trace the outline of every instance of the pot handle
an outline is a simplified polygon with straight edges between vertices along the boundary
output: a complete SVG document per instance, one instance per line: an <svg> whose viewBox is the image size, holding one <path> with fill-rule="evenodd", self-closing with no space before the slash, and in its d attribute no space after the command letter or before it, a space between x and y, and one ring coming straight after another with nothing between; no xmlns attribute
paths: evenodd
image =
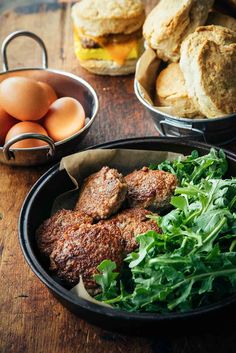
<svg viewBox="0 0 236 353"><path fill-rule="evenodd" d="M205 132L198 129L192 127L191 125L189 126L186 124L181 124L181 125L177 123L166 121L168 120L162 120L161 122L160 120L161 131L163 135L168 136L168 134L166 134L165 129L166 125L168 127L174 127L181 128L181 129L193 132L199 135L203 138L204 142L206 142ZM178 136L176 137L181 137L179 136Z"/></svg>
<svg viewBox="0 0 236 353"><path fill-rule="evenodd" d="M15 155L12 149L11 151L10 148L14 143L27 139L36 139L41 140L47 142L49 146L49 150L47 153L47 157L49 158L53 158L55 155L55 144L53 140L49 137L41 134L31 133L23 133L25 134L21 134L9 140L3 147L3 152L4 156L7 161L11 159L15 159Z"/></svg>
<svg viewBox="0 0 236 353"><path fill-rule="evenodd" d="M1 51L2 58L3 64L3 71L5 72L9 70L7 54L7 48L10 42L14 39L20 36L24 36L29 37L36 41L40 46L42 50L42 68L47 69L48 67L48 59L47 50L45 45L41 38L32 32L28 31L22 31L24 30L20 31L17 31L12 33L5 38L2 44Z"/></svg>

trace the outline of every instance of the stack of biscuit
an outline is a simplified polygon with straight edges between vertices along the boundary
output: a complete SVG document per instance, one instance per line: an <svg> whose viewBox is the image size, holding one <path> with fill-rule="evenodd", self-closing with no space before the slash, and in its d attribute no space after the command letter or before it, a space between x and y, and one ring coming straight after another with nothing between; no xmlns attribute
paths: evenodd
<svg viewBox="0 0 236 353"><path fill-rule="evenodd" d="M163 61L162 69L156 80L156 104L161 107L171 107L175 116L186 118L216 118L236 112L236 19L213 9L214 0L160 0L156 6L147 17L143 28L143 32L147 45L156 52L157 57Z"/></svg>

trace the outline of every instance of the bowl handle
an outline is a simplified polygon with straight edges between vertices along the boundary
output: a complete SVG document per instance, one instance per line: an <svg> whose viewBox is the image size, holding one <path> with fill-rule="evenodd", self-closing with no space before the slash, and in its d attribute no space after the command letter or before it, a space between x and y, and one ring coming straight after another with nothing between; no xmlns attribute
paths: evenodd
<svg viewBox="0 0 236 353"><path fill-rule="evenodd" d="M15 155L14 153L10 148L14 143L27 139L36 139L41 140L47 142L49 146L49 150L47 153L47 157L49 158L53 158L55 154L55 144L53 140L49 137L41 134L31 133L23 133L25 134L21 134L9 140L3 147L3 152L4 156L7 161L11 159L15 159Z"/></svg>
<svg viewBox="0 0 236 353"><path fill-rule="evenodd" d="M47 50L45 45L41 38L39 37L35 34L29 31L16 31L7 36L2 43L1 52L3 64L3 71L5 72L9 70L7 54L7 48L10 42L14 39L20 36L24 36L29 37L36 41L40 46L42 50L42 68L47 69L48 67L48 59Z"/></svg>
<svg viewBox="0 0 236 353"><path fill-rule="evenodd" d="M181 124L181 125L177 123L166 121L168 120L162 120L161 122L160 120L161 131L164 136L168 136L168 135L165 130L165 127L174 127L181 128L181 129L193 132L201 136L206 143L206 141L205 132L198 129L194 128L190 125L190 126L186 124L186 125ZM177 136L180 137L182 136Z"/></svg>

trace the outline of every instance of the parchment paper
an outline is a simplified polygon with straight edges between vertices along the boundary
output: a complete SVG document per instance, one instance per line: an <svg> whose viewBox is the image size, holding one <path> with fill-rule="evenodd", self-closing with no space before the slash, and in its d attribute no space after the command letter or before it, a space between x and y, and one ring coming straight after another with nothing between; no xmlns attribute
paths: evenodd
<svg viewBox="0 0 236 353"><path fill-rule="evenodd" d="M166 159L171 160L178 158L180 154L164 151L158 151L115 149L97 149L77 153L63 158L60 164L60 170L65 169L75 186L73 190L65 193L56 198L52 208L52 214L61 209L73 209L77 200L79 192L79 187L82 183L84 179L93 173L99 171L104 166L108 166L116 169L124 175L148 165L151 163L160 163Z"/></svg>
<svg viewBox="0 0 236 353"><path fill-rule="evenodd" d="M179 108L169 106L169 107L158 106L155 97L155 93L156 87L155 89L156 81L157 77L162 68L162 62L157 56L155 51L148 46L145 51L140 58L138 63L136 69L135 77L139 84L139 91L142 97L150 104L155 108L159 110L176 118L181 118ZM191 119L198 119L199 117L195 117L191 117Z"/></svg>
<svg viewBox="0 0 236 353"><path fill-rule="evenodd" d="M108 307L113 308L111 305L101 302L92 297L87 291L84 285L83 280L81 275L79 283L70 290L74 295L81 298L98 305Z"/></svg>

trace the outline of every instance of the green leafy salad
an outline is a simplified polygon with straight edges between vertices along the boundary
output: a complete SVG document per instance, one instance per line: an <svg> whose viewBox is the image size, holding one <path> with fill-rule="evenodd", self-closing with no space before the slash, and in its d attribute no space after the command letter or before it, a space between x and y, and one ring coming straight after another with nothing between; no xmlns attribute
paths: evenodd
<svg viewBox="0 0 236 353"><path fill-rule="evenodd" d="M171 200L172 210L163 216L149 216L154 219L162 230L161 234L151 230L136 237L139 248L127 256L121 272L116 272L116 264L108 259L104 261L98 266L99 274L95 275L95 279L102 291L95 298L120 309L132 312L138 311L166 313L172 311L185 311L215 302L236 291L236 178L223 179L227 171L227 162L224 152L211 149L210 154L203 156L199 156L197 150L185 159L180 158L172 162L166 161L158 165L150 165L149 169L155 169L167 171L176 175L178 179L178 186Z"/></svg>

